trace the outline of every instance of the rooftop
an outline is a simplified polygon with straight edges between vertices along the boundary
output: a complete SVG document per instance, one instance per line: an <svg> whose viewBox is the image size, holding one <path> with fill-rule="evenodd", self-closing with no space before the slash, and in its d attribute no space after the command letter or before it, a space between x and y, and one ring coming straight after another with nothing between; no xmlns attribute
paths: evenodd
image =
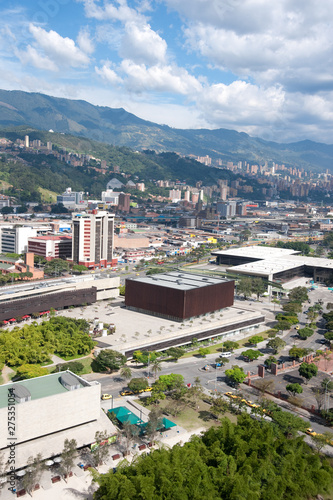
<svg viewBox="0 0 333 500"><path fill-rule="evenodd" d="M138 281L142 283L150 284L182 290L190 290L207 286L218 284L222 282L232 281L229 279L209 276L207 275L203 275L188 273L180 271L172 271L167 273L163 273L140 277L141 278L130 278L133 280Z"/></svg>
<svg viewBox="0 0 333 500"><path fill-rule="evenodd" d="M243 257L255 258L259 259L279 258L297 254L300 252L291 249L287 249L274 247L262 246L246 246L248 247L233 248L226 250L217 251L212 253L212 255L227 255Z"/></svg>
<svg viewBox="0 0 333 500"><path fill-rule="evenodd" d="M60 380L61 378L66 372L57 373L25 380L21 380L17 382L13 382L0 386L0 408L8 407L8 399L9 395L8 390L17 386L19 386L21 390L23 386L31 395L31 400L34 400L66 392L69 392L62 384ZM67 373L76 379L81 388L88 384L75 375L70 372Z"/></svg>

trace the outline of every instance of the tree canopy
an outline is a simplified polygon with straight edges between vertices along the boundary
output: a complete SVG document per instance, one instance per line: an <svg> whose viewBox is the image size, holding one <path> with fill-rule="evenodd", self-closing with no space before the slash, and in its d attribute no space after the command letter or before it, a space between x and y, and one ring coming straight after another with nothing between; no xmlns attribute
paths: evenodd
<svg viewBox="0 0 333 500"><path fill-rule="evenodd" d="M95 359L97 366L99 371L106 371L110 370L111 372L119 370L126 362L127 360L126 356L114 350L110 349L104 349L106 350L101 350Z"/></svg>
<svg viewBox="0 0 333 500"><path fill-rule="evenodd" d="M273 498L277 500L304 500L329 491L333 480L333 472L327 459L322 458L303 441L303 437L285 437L289 430L295 428L295 421L291 422L289 416L281 418L275 429L270 423L255 421L248 415L243 414L238 417L237 425L224 418L220 427L212 427L202 437L194 435L190 441L182 446L176 445L171 449L161 448L139 457L131 464L125 467L119 467L115 472L111 471L98 477L99 488L94 495L94 500L144 499L159 500L200 500L205 499L256 500Z"/></svg>
<svg viewBox="0 0 333 500"><path fill-rule="evenodd" d="M94 346L94 341L88 336L89 325L84 319L75 319L58 316L38 324L34 322L21 328L17 327L10 331L4 330L0 332L0 347L1 357L6 364L10 366L19 366L27 363L32 364L44 363L49 360L51 354L56 354L63 358L81 355L89 354Z"/></svg>

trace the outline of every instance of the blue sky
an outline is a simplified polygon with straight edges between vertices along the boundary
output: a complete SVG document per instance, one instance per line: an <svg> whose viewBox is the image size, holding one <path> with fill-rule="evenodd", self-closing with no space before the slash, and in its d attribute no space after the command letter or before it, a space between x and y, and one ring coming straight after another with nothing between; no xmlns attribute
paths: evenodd
<svg viewBox="0 0 333 500"><path fill-rule="evenodd" d="M285 142L306 139L332 143L333 113L333 39L332 35L333 0L318 2L314 0L186 0L15 0L0 4L0 88L44 93L55 96L86 100L94 104L117 108L122 107L142 118L177 128L226 128L241 131L270 140Z"/></svg>

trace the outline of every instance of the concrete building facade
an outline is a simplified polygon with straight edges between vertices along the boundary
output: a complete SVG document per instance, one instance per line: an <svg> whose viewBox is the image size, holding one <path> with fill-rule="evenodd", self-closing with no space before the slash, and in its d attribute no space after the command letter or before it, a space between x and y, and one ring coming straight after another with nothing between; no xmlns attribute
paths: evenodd
<svg viewBox="0 0 333 500"><path fill-rule="evenodd" d="M74 215L72 220L73 224L72 260L75 264L79 264L94 269L104 268L112 266L113 262L114 234L114 215L104 211L92 210L92 211Z"/></svg>

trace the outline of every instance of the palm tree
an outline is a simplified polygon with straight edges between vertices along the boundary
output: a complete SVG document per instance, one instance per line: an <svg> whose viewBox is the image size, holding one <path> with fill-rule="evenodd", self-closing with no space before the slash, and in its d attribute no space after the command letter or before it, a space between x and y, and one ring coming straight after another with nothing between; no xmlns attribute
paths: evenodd
<svg viewBox="0 0 333 500"><path fill-rule="evenodd" d="M161 362L156 359L156 360L153 361L152 366L152 371L154 374L155 379L156 379L157 373L157 372L161 371Z"/></svg>
<svg viewBox="0 0 333 500"><path fill-rule="evenodd" d="M132 372L129 366L124 365L121 369L120 372L120 376L125 379L130 379L132 376Z"/></svg>

